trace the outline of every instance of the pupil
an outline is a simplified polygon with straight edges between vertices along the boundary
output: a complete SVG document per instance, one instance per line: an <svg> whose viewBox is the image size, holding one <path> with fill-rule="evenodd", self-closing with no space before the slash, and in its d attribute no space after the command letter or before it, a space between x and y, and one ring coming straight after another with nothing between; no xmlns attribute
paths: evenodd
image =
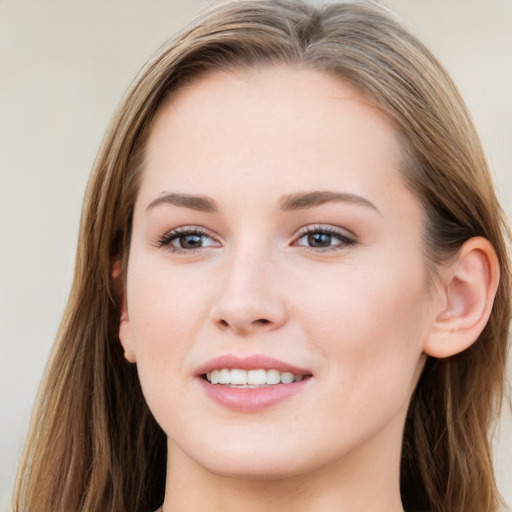
<svg viewBox="0 0 512 512"><path fill-rule="evenodd" d="M183 248L197 248L197 247L201 246L202 241L202 237L199 235L185 235L187 236L182 236L180 239L180 246Z"/></svg>
<svg viewBox="0 0 512 512"><path fill-rule="evenodd" d="M308 235L308 242L310 246L315 247L322 247L329 246L331 243L331 235L323 233L315 233Z"/></svg>

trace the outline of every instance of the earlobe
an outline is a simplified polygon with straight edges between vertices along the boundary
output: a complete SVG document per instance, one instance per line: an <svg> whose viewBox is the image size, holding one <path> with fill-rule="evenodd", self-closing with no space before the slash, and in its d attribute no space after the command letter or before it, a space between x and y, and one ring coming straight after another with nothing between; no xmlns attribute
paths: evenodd
<svg viewBox="0 0 512 512"><path fill-rule="evenodd" d="M133 340L131 336L131 332L130 323L127 314L122 313L120 319L119 338L124 350L124 356L127 361L131 363L136 363L136 357L134 347Z"/></svg>
<svg viewBox="0 0 512 512"><path fill-rule="evenodd" d="M499 263L494 249L489 241L481 237L474 237L464 243L454 260L442 271L440 292L442 296L437 309L432 327L425 340L423 349L426 354L438 358L444 358L460 353L472 345L477 339L483 330L490 316L499 280Z"/></svg>
<svg viewBox="0 0 512 512"><path fill-rule="evenodd" d="M117 295L121 305L119 325L119 339L124 350L124 356L127 361L131 363L135 363L136 359L131 330L126 301L126 295L123 283L118 283ZM118 259L113 265L112 276L115 281L121 275L121 264Z"/></svg>

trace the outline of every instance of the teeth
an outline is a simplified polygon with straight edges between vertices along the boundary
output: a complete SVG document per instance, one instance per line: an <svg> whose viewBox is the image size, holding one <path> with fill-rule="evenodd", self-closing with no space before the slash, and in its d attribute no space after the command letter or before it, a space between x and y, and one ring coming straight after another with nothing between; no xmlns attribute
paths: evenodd
<svg viewBox="0 0 512 512"><path fill-rule="evenodd" d="M229 383L233 385L243 385L247 384L247 370L233 369L230 372L230 381Z"/></svg>
<svg viewBox="0 0 512 512"><path fill-rule="evenodd" d="M281 381L281 373L280 371L271 369L272 370L267 370L266 375L267 373L267 384L279 384Z"/></svg>
<svg viewBox="0 0 512 512"><path fill-rule="evenodd" d="M218 383L223 384L229 384L231 381L230 375L230 371L227 369L221 369L219 373L219 378Z"/></svg>
<svg viewBox="0 0 512 512"><path fill-rule="evenodd" d="M285 384L288 384L294 382L295 377L293 373L287 372L282 372L281 375L281 382Z"/></svg>
<svg viewBox="0 0 512 512"><path fill-rule="evenodd" d="M257 369L248 371L240 369L221 369L206 373L207 380L213 384L219 384L246 387L255 387L267 385L273 385L281 383L288 384L302 380L304 375L295 375L290 372L281 372L275 369Z"/></svg>
<svg viewBox="0 0 512 512"><path fill-rule="evenodd" d="M265 370L261 369L259 370L249 370L247 373L247 384L258 385L262 385L267 383L267 373Z"/></svg>

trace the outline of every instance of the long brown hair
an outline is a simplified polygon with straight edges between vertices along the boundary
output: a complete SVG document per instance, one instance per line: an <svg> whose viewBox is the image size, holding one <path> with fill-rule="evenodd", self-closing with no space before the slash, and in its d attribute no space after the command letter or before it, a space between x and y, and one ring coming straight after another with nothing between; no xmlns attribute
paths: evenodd
<svg viewBox="0 0 512 512"><path fill-rule="evenodd" d="M163 499L166 457L166 437L149 412L141 392L135 366L126 362L118 339L119 313L116 281L112 276L114 262L119 261L124 270L128 256L132 213L144 158L144 148L153 117L164 101L183 85L211 69L227 69L285 63L333 74L357 87L392 120L402 135L407 164L402 171L407 183L423 206L425 221L425 258L432 271L472 236L484 236L494 245L501 268L501 279L490 320L478 340L467 351L446 359L429 358L411 402L404 433L401 473L402 499L406 508L439 512L497 512L499 505L488 434L502 402L511 302L511 280L507 246L509 237L504 216L495 195L481 146L464 104L451 79L429 51L388 12L372 2L352 2L315 7L291 0L243 0L218 4L182 34L161 48L140 73L119 107L108 130L92 172L83 209L73 285L39 397L15 490L14 511L32 512L137 512L155 509Z"/></svg>

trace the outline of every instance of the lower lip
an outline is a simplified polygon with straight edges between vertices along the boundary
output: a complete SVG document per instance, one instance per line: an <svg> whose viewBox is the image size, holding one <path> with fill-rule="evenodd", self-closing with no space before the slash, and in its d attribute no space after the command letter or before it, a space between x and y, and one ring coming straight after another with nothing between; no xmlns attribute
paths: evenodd
<svg viewBox="0 0 512 512"><path fill-rule="evenodd" d="M200 383L207 396L216 403L233 410L248 412L252 412L262 410L275 405L295 395L301 391L311 378L306 379L288 384L276 384L253 389L231 387L224 385L216 384L212 384L200 377Z"/></svg>

